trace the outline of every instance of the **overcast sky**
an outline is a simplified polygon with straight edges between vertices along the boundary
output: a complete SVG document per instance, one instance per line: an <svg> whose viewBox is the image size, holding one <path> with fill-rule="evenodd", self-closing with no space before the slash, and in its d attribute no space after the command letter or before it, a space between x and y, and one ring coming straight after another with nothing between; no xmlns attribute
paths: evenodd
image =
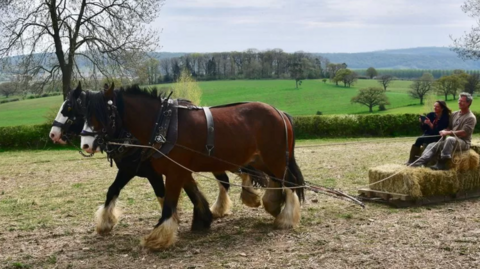
<svg viewBox="0 0 480 269"><path fill-rule="evenodd" d="M449 36L459 37L475 24L475 20L463 13L460 7L464 0L166 0L154 27L162 29L160 52L205 52L244 51L250 48L262 50L280 48L287 52L292 52L302 50L308 52L362 52L378 50L429 46L448 47L452 43Z"/></svg>

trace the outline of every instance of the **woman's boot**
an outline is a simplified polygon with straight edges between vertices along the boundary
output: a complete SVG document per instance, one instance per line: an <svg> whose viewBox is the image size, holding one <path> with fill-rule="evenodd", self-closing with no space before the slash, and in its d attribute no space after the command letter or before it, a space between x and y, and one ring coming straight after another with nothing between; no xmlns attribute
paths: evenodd
<svg viewBox="0 0 480 269"><path fill-rule="evenodd" d="M421 150L419 146L413 145L412 146L410 152L409 160L407 161L406 165L409 165L416 161L420 156L421 155L420 152Z"/></svg>

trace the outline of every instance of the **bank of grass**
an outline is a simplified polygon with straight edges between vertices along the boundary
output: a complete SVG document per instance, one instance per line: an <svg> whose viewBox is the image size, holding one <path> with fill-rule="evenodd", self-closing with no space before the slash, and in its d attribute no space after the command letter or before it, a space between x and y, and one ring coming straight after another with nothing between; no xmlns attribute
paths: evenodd
<svg viewBox="0 0 480 269"><path fill-rule="evenodd" d="M0 104L0 127L8 126L29 125L39 124L51 121L46 118L47 114L52 114L51 110L58 110L62 102L63 98L60 94L59 96L48 97L32 99L27 99L15 102L11 102L3 104Z"/></svg>
<svg viewBox="0 0 480 269"><path fill-rule="evenodd" d="M314 115L320 112L324 115L345 114L369 114L367 106L350 103L351 98L357 94L359 89L374 86L380 86L376 80L359 80L354 86L345 88L341 85L337 86L329 82L325 83L320 80L304 80L300 88L296 90L294 80L231 80L229 81L214 81L198 82L203 91L201 105L210 106L236 102L253 101L261 101L272 105L294 116L305 115ZM53 120L52 111L58 109L62 101L61 96L22 100L17 102L0 104L0 127L5 126L27 125L38 124ZM391 102L386 111L378 111L378 106L373 113L394 113L398 114L405 113L423 113L431 111L433 104L432 100L442 99L442 96L432 96L425 105L419 105L419 100L408 97L408 92L411 81L398 80L393 82L388 88L386 94ZM474 101L472 108L475 111L480 111L480 102ZM453 110L457 109L456 101L447 102ZM157 88L169 88L172 84L158 84ZM51 119L46 119L48 113Z"/></svg>

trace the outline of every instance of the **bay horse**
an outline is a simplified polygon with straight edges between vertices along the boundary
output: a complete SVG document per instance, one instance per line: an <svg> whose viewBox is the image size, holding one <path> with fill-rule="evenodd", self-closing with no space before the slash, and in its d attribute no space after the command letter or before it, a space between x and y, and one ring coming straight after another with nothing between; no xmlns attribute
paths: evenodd
<svg viewBox="0 0 480 269"><path fill-rule="evenodd" d="M147 178L154 191L161 208L162 207L165 193L165 189L162 175L157 174L148 160L141 162L141 149L131 147L126 149L120 154L115 154L112 158L118 169L114 182L109 187L104 205L99 208L95 215L96 225L96 232L101 235L105 235L111 232L111 231L118 222L120 216L120 212L116 206L116 202L121 191L132 178L136 176ZM77 87L69 92L66 99L62 104L53 123L49 136L54 143L65 144L70 135L80 135L85 121L84 117L86 110L86 98L87 92L83 91L80 82ZM215 173L214 175L219 183L219 193L214 205L210 208L213 218L219 218L230 214L231 201L228 195L229 186L229 177L224 173ZM261 205L259 197L261 195L252 187L252 179L245 173L240 175L242 179L242 185L246 185L242 192L241 197L244 204L251 207L257 207ZM189 197L195 197L203 195L195 188L185 189ZM194 221L192 224L192 229L203 229L203 221L198 224ZM206 212L203 218L208 220L210 215ZM258 176L253 178L258 185Z"/></svg>
<svg viewBox="0 0 480 269"><path fill-rule="evenodd" d="M191 172L207 172L220 173L226 171L237 172L239 168L248 166L269 175L268 187L262 199L265 210L275 217L274 225L279 228L295 228L300 222L300 201L304 200L303 177L294 157L294 133L291 119L270 105L258 102L251 102L213 108L210 109L214 119L215 149L214 158L200 153L204 151L207 139L207 125L204 111L198 110L178 109L178 137L176 145L165 158L150 158L154 170L159 174L166 175L165 198L160 219L152 232L143 238L142 245L153 250L166 249L176 241L178 225L178 217L176 211L181 188L196 185ZM159 111L163 102L158 96L135 87L114 91L113 85L103 93L92 94L87 97L87 106L86 123L82 131L106 142L118 135L118 129L124 128L130 131L142 145L148 145L153 133L157 115L151 111ZM94 139L87 140L83 135L81 145L86 152L95 152ZM195 206L201 210L202 204L198 205L192 200Z"/></svg>

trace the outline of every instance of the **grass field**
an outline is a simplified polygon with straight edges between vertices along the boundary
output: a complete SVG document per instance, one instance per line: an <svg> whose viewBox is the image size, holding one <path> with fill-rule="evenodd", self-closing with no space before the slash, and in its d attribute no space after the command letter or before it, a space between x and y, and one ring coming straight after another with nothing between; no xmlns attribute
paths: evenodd
<svg viewBox="0 0 480 269"><path fill-rule="evenodd" d="M364 106L350 103L350 99L357 94L359 89L371 86L380 86L376 80L359 80L352 88L346 88L329 83L324 83L320 80L305 80L299 89L295 89L293 80L233 80L231 81L220 81L198 82L203 91L202 101L201 105L211 106L235 102L252 101L260 101L270 104L295 116L302 115L315 115L319 110L323 115L342 114L368 114L368 108ZM52 121L54 116L60 105L62 100L61 96L30 99L0 105L0 127L4 126L29 125ZM419 100L410 98L407 94L411 81L393 81L386 94L391 102L386 111L374 111L374 113L424 113L432 111L434 100L443 100L443 96L429 96L423 106L419 104ZM480 112L480 102L473 101L472 110ZM458 108L456 101L452 100L447 103L454 111ZM169 84L162 84L157 87L169 87ZM51 119L47 119L47 113Z"/></svg>
<svg viewBox="0 0 480 269"><path fill-rule="evenodd" d="M432 206L399 209L377 204L367 204L365 210L352 203L308 191L302 209L302 218L299 228L292 230L277 230L273 228L273 218L262 208L247 208L239 199L240 188L232 186L229 193L233 202L232 215L215 221L208 232L191 232L192 205L184 193L180 206L179 241L172 248L154 254L139 246L140 238L150 232L159 219L160 207L146 179L136 178L121 191L118 205L124 214L110 236L99 236L95 234L93 214L104 201L107 189L114 179L117 169L111 168L102 154L91 158L83 158L74 151L14 151L0 153L0 228L0 268L142 268L394 268L479 268L480 216L480 200L476 199ZM322 141L298 142L295 155L305 178L314 184L337 188L355 195L358 189L368 184L368 168L386 163L402 164L406 159L412 141L410 137L401 141L394 139L362 139L362 143L326 143ZM218 192L216 181L196 176L200 187L212 204ZM231 175L232 182L239 183L238 177ZM477 135L474 142L480 142Z"/></svg>

